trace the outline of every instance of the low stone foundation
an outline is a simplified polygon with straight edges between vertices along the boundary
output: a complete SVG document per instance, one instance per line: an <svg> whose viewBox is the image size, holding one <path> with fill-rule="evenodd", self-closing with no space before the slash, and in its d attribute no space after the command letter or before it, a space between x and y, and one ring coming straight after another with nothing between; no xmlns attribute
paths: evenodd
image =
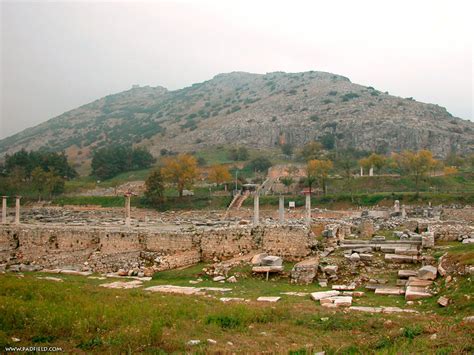
<svg viewBox="0 0 474 355"><path fill-rule="evenodd" d="M257 250L280 256L289 261L299 261L312 254L316 243L314 236L307 227L243 227L170 231L154 229L95 228L63 226L23 225L17 226L0 226L0 264L35 264L50 268L67 266L101 272L114 272L121 268L127 269L136 268L152 268L156 271L177 268L194 264L200 261L226 260L240 255L245 255Z"/></svg>

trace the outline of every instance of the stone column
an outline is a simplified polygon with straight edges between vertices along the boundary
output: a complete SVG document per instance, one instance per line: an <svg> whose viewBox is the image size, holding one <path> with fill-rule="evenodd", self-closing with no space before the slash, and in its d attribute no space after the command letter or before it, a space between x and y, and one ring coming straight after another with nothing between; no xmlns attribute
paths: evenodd
<svg viewBox="0 0 474 355"><path fill-rule="evenodd" d="M259 194L257 191L254 196L254 213L253 224L256 226L260 225L259 224Z"/></svg>
<svg viewBox="0 0 474 355"><path fill-rule="evenodd" d="M279 222L280 224L284 224L285 223L284 200L284 196L279 196Z"/></svg>
<svg viewBox="0 0 474 355"><path fill-rule="evenodd" d="M7 196L2 196L2 224L6 224L7 222Z"/></svg>
<svg viewBox="0 0 474 355"><path fill-rule="evenodd" d="M364 170L362 166L360 168L360 176L363 176L364 174Z"/></svg>
<svg viewBox="0 0 474 355"><path fill-rule="evenodd" d="M309 225L311 222L311 196L308 192L308 194L306 194L306 201L305 205L306 213L306 221Z"/></svg>
<svg viewBox="0 0 474 355"><path fill-rule="evenodd" d="M369 176L373 176L373 168L372 166L369 170Z"/></svg>
<svg viewBox="0 0 474 355"><path fill-rule="evenodd" d="M20 196L16 196L15 211L15 224L20 224Z"/></svg>
<svg viewBox="0 0 474 355"><path fill-rule="evenodd" d="M401 210L401 216L402 218L406 218L406 210L405 205L402 205Z"/></svg>
<svg viewBox="0 0 474 355"><path fill-rule="evenodd" d="M130 217L131 214L130 209L131 211L130 205L131 195L129 194L125 194L125 225L128 227L130 227L131 222L131 218Z"/></svg>

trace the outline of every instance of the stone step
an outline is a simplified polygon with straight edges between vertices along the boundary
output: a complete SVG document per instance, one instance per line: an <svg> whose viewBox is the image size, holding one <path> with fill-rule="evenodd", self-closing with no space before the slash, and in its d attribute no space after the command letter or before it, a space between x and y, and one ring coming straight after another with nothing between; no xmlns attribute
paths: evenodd
<svg viewBox="0 0 474 355"><path fill-rule="evenodd" d="M408 302L409 301L432 297L432 294L425 288L423 287L409 286L406 289L405 294L405 298Z"/></svg>
<svg viewBox="0 0 474 355"><path fill-rule="evenodd" d="M404 255L394 254L385 254L385 260L390 262L401 263L415 263L420 261L419 257L417 256Z"/></svg>
<svg viewBox="0 0 474 355"><path fill-rule="evenodd" d="M336 290L332 290L330 291L325 291L315 292L311 293L311 298L316 301L326 298L332 297L340 295L340 292Z"/></svg>
<svg viewBox="0 0 474 355"><path fill-rule="evenodd" d="M401 295L405 293L405 289L400 287L384 287L382 288L376 288L375 290L375 294L382 295Z"/></svg>
<svg viewBox="0 0 474 355"><path fill-rule="evenodd" d="M408 286L425 287L432 285L433 282L434 281L421 279L417 277L409 277L409 278L406 285Z"/></svg>

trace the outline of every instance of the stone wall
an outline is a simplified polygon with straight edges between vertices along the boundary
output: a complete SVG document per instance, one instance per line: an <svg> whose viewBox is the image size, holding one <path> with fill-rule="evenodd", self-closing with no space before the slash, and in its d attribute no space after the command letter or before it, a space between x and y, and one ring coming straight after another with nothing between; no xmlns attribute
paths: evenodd
<svg viewBox="0 0 474 355"><path fill-rule="evenodd" d="M229 259L239 255L245 255L258 250L283 257L285 260L298 261L311 254L316 241L313 234L305 227L240 227L216 229L198 229L191 231L169 231L150 229L93 228L79 227L25 225L19 226L0 226L0 264L6 263L11 264L23 263L28 264L37 264L48 268L68 266L78 268L87 268L94 271L105 272L116 271L121 268L152 267L156 270L170 269L194 264L200 261L212 261Z"/></svg>
<svg viewBox="0 0 474 355"><path fill-rule="evenodd" d="M474 223L474 207L463 207L465 208L460 208L452 209L454 208L447 209L443 209L441 214L441 218L444 220L450 220L465 221L470 223Z"/></svg>
<svg viewBox="0 0 474 355"><path fill-rule="evenodd" d="M464 223L462 224L451 221L449 222L442 222L429 224L428 230L434 233L435 240L452 241L457 240L463 236L474 236L474 226Z"/></svg>

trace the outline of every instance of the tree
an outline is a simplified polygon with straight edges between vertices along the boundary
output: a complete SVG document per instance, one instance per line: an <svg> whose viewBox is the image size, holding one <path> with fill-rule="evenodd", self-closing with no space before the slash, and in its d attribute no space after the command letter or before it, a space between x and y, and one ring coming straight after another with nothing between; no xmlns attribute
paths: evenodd
<svg viewBox="0 0 474 355"><path fill-rule="evenodd" d="M328 134L330 133L326 134L321 138L322 147L323 146L325 150L330 150L334 149L335 145L335 136L332 134Z"/></svg>
<svg viewBox="0 0 474 355"><path fill-rule="evenodd" d="M454 175L454 174L458 173L458 169L454 166L447 166L445 167L444 167L443 171L444 175Z"/></svg>
<svg viewBox="0 0 474 355"><path fill-rule="evenodd" d="M164 193L164 188L163 177L161 171L162 170L158 168L153 170L147 178L145 182L145 196L148 201L153 205L157 205L163 201Z"/></svg>
<svg viewBox="0 0 474 355"><path fill-rule="evenodd" d="M149 168L155 161L151 153L144 148L138 148L132 149L131 147L115 146L110 146L98 150L93 153L91 165L92 169L92 175L102 179L106 179L111 178L123 172Z"/></svg>
<svg viewBox="0 0 474 355"><path fill-rule="evenodd" d="M7 175L11 174L16 168L20 168L24 171L26 178L30 178L33 170L37 167L41 168L46 172L54 170L56 175L69 179L77 176L77 173L68 162L66 154L62 151L61 153L44 151L32 151L28 152L24 150L20 150L12 155L6 155L5 160L5 165L4 170Z"/></svg>
<svg viewBox="0 0 474 355"><path fill-rule="evenodd" d="M300 159L306 161L318 159L321 155L322 147L321 143L314 141L310 142L303 146L298 155Z"/></svg>
<svg viewBox="0 0 474 355"><path fill-rule="evenodd" d="M166 158L163 160L164 164L162 171L163 176L165 180L171 183L175 184L178 190L179 196L182 197L184 188L191 188L197 175L197 163L196 159L192 156L187 154L180 154L179 156Z"/></svg>
<svg viewBox="0 0 474 355"><path fill-rule="evenodd" d="M328 160L315 160L317 159L308 161L306 171L306 178L310 191L311 195L311 189L314 182L318 181L324 193L326 192L326 181L330 171L333 167L332 161Z"/></svg>
<svg viewBox="0 0 474 355"><path fill-rule="evenodd" d="M259 172L266 172L272 165L271 161L268 158L264 157L258 157L249 162L250 163L246 166L250 169Z"/></svg>
<svg viewBox="0 0 474 355"><path fill-rule="evenodd" d="M365 158L359 160L359 165L368 171L370 168L374 168L378 170L376 171L380 171L387 163L387 162L386 158L382 155L374 153L371 154L371 155Z"/></svg>
<svg viewBox="0 0 474 355"><path fill-rule="evenodd" d="M406 150L399 154L394 154L394 159L401 171L413 176L414 175L416 192L419 193L419 180L423 177L437 164L437 160L433 158L432 153L427 150L423 150L416 152Z"/></svg>
<svg viewBox="0 0 474 355"><path fill-rule="evenodd" d="M225 182L228 182L232 180L232 177L227 167L223 165L215 165L210 168L209 173L208 180L218 185L219 185Z"/></svg>
<svg viewBox="0 0 474 355"><path fill-rule="evenodd" d="M63 191L64 187L64 180L53 171L44 171L41 167L37 167L32 171L31 178L31 183L38 195L39 201L45 194L52 198L53 193L59 193Z"/></svg>
<svg viewBox="0 0 474 355"><path fill-rule="evenodd" d="M284 186L285 186L287 191L285 192L289 193L289 189L292 184L293 184L294 180L292 176L284 176L286 177L282 177L280 180Z"/></svg>
<svg viewBox="0 0 474 355"><path fill-rule="evenodd" d="M156 160L148 150L144 148L136 148L132 150L131 155L131 163L129 167L127 167L131 170L137 170L147 168L151 166Z"/></svg>
<svg viewBox="0 0 474 355"><path fill-rule="evenodd" d="M379 171L385 166L386 162L386 158L382 155L374 153L372 153L368 158L371 164L371 166L377 169L377 171Z"/></svg>

